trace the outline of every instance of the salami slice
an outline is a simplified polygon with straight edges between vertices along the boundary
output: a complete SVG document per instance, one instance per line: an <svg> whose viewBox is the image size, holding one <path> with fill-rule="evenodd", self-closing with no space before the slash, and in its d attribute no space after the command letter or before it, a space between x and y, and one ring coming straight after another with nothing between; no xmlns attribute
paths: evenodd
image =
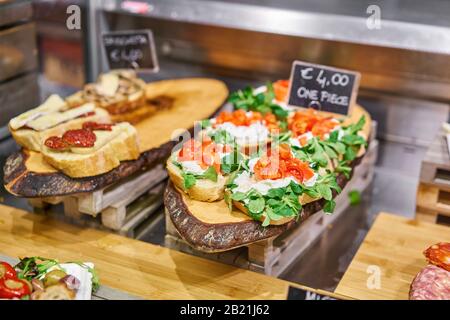
<svg viewBox="0 0 450 320"><path fill-rule="evenodd" d="M450 300L450 272L438 267L434 265L429 265L417 274L413 281L411 285L409 297L412 300Z"/></svg>
<svg viewBox="0 0 450 320"><path fill-rule="evenodd" d="M450 243L441 242L433 245L424 251L424 254L428 261L428 262L444 269L448 271L450 271Z"/></svg>

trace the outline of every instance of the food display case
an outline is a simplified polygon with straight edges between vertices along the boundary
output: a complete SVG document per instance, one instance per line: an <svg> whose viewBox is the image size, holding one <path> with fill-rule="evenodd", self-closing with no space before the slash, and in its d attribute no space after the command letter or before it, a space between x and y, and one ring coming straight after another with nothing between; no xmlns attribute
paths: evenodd
<svg viewBox="0 0 450 320"><path fill-rule="evenodd" d="M440 1L361 1L347 0L255 1L163 0L139 1L95 0L91 1L0 1L0 100L6 114L0 122L0 148L4 179L0 212L0 259L16 266L17 281L40 281L42 286L26 294L32 298L161 299L450 299L449 239L450 205L450 152L447 145L450 92L450 2ZM51 276L65 270L63 261L84 261L59 278L56 289ZM35 278L28 276L28 264L53 266ZM18 256L49 257L43 261L36 259L16 261ZM132 277L125 282L116 270L126 270ZM83 281L72 291L70 275ZM36 237L37 241L29 245L27 236ZM304 89L309 98L301 97L299 88ZM18 242L11 247L12 234Z"/></svg>

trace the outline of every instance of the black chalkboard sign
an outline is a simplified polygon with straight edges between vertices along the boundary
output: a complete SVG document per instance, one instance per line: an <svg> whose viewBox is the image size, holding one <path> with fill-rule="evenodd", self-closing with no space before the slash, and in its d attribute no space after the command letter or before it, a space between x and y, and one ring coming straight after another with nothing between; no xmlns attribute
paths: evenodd
<svg viewBox="0 0 450 320"><path fill-rule="evenodd" d="M130 30L128 31L122 31L103 33L102 36L102 41L104 50L110 69L138 69L141 71L146 71L157 72L159 69L155 48L153 34L150 30Z"/></svg>
<svg viewBox="0 0 450 320"><path fill-rule="evenodd" d="M360 73L321 65L307 63L300 61L294 61L291 72L288 105L308 108L310 107L319 110L339 114L347 115L351 113L351 108L355 102L359 85Z"/></svg>
<svg viewBox="0 0 450 320"><path fill-rule="evenodd" d="M328 296L329 295L320 294L316 292L303 289L290 286L289 287L289 288L287 300L336 300L338 299Z"/></svg>

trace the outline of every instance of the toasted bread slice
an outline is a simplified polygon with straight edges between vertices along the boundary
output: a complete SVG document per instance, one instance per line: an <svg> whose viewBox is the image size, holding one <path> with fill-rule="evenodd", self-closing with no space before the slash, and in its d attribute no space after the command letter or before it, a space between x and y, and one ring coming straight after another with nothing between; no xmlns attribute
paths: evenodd
<svg viewBox="0 0 450 320"><path fill-rule="evenodd" d="M76 296L76 294L74 290L72 290L68 289L66 285L64 283L61 283L47 287L45 290L35 291L31 296L32 300L74 300Z"/></svg>
<svg viewBox="0 0 450 320"><path fill-rule="evenodd" d="M169 176L171 180L177 188L183 191L195 200L207 202L211 202L223 199L224 195L225 186L227 178L219 174L218 177L217 182L205 179L198 179L195 185L188 189L184 189L184 181L181 170L176 166L172 163L172 159L169 158L166 164Z"/></svg>
<svg viewBox="0 0 450 320"><path fill-rule="evenodd" d="M97 139L93 147L89 148L74 148L64 151L57 151L49 148L44 145L42 147L42 153L45 160L54 167L69 176L75 178L94 176L105 173L113 169L119 165L121 161L134 160L138 158L140 154L136 129L128 123L120 123L112 127L112 131L93 131L96 135Z"/></svg>
<svg viewBox="0 0 450 320"><path fill-rule="evenodd" d="M10 131L13 137L18 144L25 148L33 151L40 152L42 141L51 136L60 135L66 131L72 129L80 128L83 122L91 121L105 123L109 123L110 119L109 114L104 110L96 108L94 104L86 104L74 109L67 109L67 106L62 99L57 96L53 95L40 106L34 109L28 111L11 120L9 124Z"/></svg>

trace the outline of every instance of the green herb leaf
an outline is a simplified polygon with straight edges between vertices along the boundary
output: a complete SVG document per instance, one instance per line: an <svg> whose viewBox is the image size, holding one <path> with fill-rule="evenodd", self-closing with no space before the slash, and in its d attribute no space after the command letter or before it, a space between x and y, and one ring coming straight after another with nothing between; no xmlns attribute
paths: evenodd
<svg viewBox="0 0 450 320"><path fill-rule="evenodd" d="M236 201L240 201L244 200L247 196L246 193L240 192L234 192L233 194L232 192L231 199Z"/></svg>
<svg viewBox="0 0 450 320"><path fill-rule="evenodd" d="M329 201L326 201L324 206L323 209L325 213L333 213L336 206L336 205L335 201L331 200L327 200Z"/></svg>
<svg viewBox="0 0 450 320"><path fill-rule="evenodd" d="M283 188L277 188L275 189L270 189L267 194L267 197L272 198L276 198L280 199L284 196L285 192L285 189Z"/></svg>
<svg viewBox="0 0 450 320"><path fill-rule="evenodd" d="M197 175L194 177L199 178L201 178L213 181L213 182L217 182L218 178L218 174L213 166L211 166L201 175Z"/></svg>
<svg viewBox="0 0 450 320"><path fill-rule="evenodd" d="M182 173L183 182L183 186L185 189L189 189L193 187L196 183L196 179L194 175L189 173Z"/></svg>
<svg viewBox="0 0 450 320"><path fill-rule="evenodd" d="M332 193L331 189L328 185L324 184L318 184L316 188L317 191L320 195L322 197L326 200L331 200L332 198Z"/></svg>
<svg viewBox="0 0 450 320"><path fill-rule="evenodd" d="M351 205L358 205L361 201L361 193L357 190L351 190L348 194L349 200Z"/></svg>
<svg viewBox="0 0 450 320"><path fill-rule="evenodd" d="M256 214L263 212L265 206L265 202L263 197L255 199L250 200L247 206L248 209L251 213Z"/></svg>

